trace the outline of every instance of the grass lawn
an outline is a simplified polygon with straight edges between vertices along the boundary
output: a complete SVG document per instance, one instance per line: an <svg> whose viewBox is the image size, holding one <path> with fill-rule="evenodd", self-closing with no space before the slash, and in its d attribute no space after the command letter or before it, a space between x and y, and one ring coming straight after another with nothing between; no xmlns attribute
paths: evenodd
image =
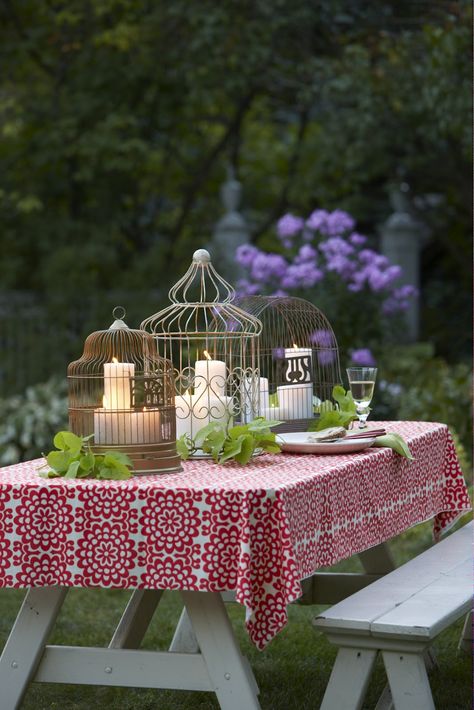
<svg viewBox="0 0 474 710"><path fill-rule="evenodd" d="M290 606L288 625L262 654L249 643L244 626L244 611L238 604L230 604L229 611L241 648L252 664L260 690L260 700L263 710L316 710L320 704L337 650L327 642L323 635L313 629L311 621L320 607ZM24 710L90 710L95 706L117 710L197 710L218 709L214 694L179 691L163 691L47 684L31 684L23 705ZM114 590L76 590L70 590L50 643L95 646L107 645L130 594ZM463 622L459 622L439 636L434 646L440 667L429 675L436 707L445 710L471 710L472 664L470 655L456 652ZM165 593L143 643L143 649L167 649L182 606L178 594ZM410 530L391 543L391 548L398 565L431 544L431 523L426 523ZM0 649L4 644L24 595L24 591L0 590ZM369 689L364 708L373 708L386 682L380 660ZM348 560L337 566L341 571L356 571L359 564L357 560Z"/></svg>

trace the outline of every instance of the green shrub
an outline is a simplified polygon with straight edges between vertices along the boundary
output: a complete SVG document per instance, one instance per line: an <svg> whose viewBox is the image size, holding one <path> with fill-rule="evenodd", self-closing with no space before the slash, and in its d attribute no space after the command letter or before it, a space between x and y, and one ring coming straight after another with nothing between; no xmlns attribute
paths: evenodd
<svg viewBox="0 0 474 710"><path fill-rule="evenodd" d="M409 420L439 421L448 425L457 443L457 450L466 474L470 468L469 457L471 450L471 407L472 375L470 366L465 363L449 364L441 358L434 356L433 348L428 342L414 345L388 349L379 359L379 378L376 396L373 403L374 415L379 419L383 418Z"/></svg>
<svg viewBox="0 0 474 710"><path fill-rule="evenodd" d="M16 395L1 401L0 438L0 465L7 465L39 457L43 451L49 451L53 437L56 432L67 427L67 386L65 381L54 378L47 382L30 387L21 395Z"/></svg>

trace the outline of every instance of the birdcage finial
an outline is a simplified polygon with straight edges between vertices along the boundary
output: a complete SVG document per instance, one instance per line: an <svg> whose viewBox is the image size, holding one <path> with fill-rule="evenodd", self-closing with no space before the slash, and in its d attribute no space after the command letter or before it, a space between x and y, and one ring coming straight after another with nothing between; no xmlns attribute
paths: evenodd
<svg viewBox="0 0 474 710"><path fill-rule="evenodd" d="M125 308L121 306L117 306L113 309L112 314L115 320L114 321L109 328L109 330L115 330L119 329L128 328L128 326L123 320L126 314Z"/></svg>
<svg viewBox="0 0 474 710"><path fill-rule="evenodd" d="M211 262L211 257L208 251L204 249L199 249L194 252L193 257L193 262L200 264L206 264Z"/></svg>

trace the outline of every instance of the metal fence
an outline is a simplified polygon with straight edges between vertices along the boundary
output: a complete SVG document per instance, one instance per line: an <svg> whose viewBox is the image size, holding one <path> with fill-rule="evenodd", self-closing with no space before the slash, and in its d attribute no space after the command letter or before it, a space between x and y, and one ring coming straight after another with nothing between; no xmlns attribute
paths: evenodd
<svg viewBox="0 0 474 710"><path fill-rule="evenodd" d="M66 304L62 302L48 300L35 293L14 291L0 293L0 398L25 391L26 386L45 381L54 375L66 377L67 364L81 355L85 337L92 331L108 328L112 321L112 309L117 305L125 306L127 312L126 321L130 327L137 327L144 318L164 307L168 302L166 294L158 290L144 292L113 291L79 298L74 302Z"/></svg>

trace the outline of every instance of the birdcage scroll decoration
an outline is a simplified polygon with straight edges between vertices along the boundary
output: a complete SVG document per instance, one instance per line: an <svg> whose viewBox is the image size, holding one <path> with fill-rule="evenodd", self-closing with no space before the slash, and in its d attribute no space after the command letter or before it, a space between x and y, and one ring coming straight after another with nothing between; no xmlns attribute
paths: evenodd
<svg viewBox="0 0 474 710"><path fill-rule="evenodd" d="M68 365L69 421L71 431L80 436L92 435L91 444L95 453L117 450L127 454L132 461L135 475L146 475L181 470L180 460L176 450L176 427L174 397L174 379L172 363L159 356L155 339L141 330L129 328L124 321L125 310L118 306L113 312L114 321L108 329L94 332L86 338L82 357Z"/></svg>
<svg viewBox="0 0 474 710"><path fill-rule="evenodd" d="M331 398L333 387L342 382L337 341L333 330L326 316L308 300L294 297L253 295L238 298L238 305L262 321L262 332L259 338L260 351L259 408L262 415L271 420L284 422L275 431L306 431L312 419L318 416L321 402Z"/></svg>
<svg viewBox="0 0 474 710"><path fill-rule="evenodd" d="M194 440L197 432L210 423L219 422L225 430L238 423L251 422L259 413L259 348L258 337L261 331L260 320L233 304L235 290L216 271L206 250L200 249L194 253L192 262L186 273L169 291L170 305L142 322L141 327L156 338L161 353L174 364L176 394L175 398L177 437L185 435Z"/></svg>

